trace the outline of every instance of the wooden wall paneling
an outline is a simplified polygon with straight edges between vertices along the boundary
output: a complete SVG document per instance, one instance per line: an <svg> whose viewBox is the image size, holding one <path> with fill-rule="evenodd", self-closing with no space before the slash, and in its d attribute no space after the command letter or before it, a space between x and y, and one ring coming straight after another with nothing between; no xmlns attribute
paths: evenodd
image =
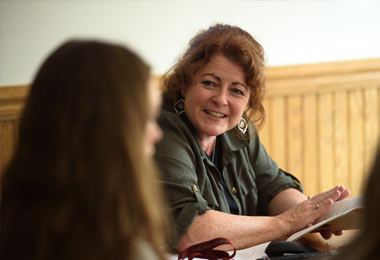
<svg viewBox="0 0 380 260"><path fill-rule="evenodd" d="M333 124L334 134L333 138L334 140L334 184L345 185L346 187L350 187L350 183L348 161L348 148L349 150L348 141L348 128L347 130L348 122L348 97L347 92L340 92L333 94L333 110L334 126Z"/></svg>
<svg viewBox="0 0 380 260"><path fill-rule="evenodd" d="M318 128L317 117L318 119L317 96L315 95L308 95L303 97L303 109L302 113L303 133L304 138L303 145L303 158L304 162L303 169L303 178L302 182L304 189L305 194L310 195L315 195L321 191L320 185L319 170L318 157L319 159L318 144Z"/></svg>
<svg viewBox="0 0 380 260"><path fill-rule="evenodd" d="M378 126L379 124L378 103L378 94L376 88L369 89L364 89L364 114L365 118L364 131L364 173L367 174L370 170L373 164L373 160L374 152L378 143L379 134L379 130Z"/></svg>
<svg viewBox="0 0 380 260"><path fill-rule="evenodd" d="M12 155L15 145L15 124L13 120L9 120L5 121L0 121L0 172L0 176Z"/></svg>
<svg viewBox="0 0 380 260"><path fill-rule="evenodd" d="M319 187L323 190L327 190L331 188L335 185L334 180L334 168L333 153L334 149L333 136L333 131L332 94L324 94L318 96L318 121L319 149L318 147L319 155L319 168L318 166L320 172L319 177L321 186Z"/></svg>
<svg viewBox="0 0 380 260"><path fill-rule="evenodd" d="M27 95L29 90L29 86L15 86L11 87L0 87L0 121L9 120L14 120L19 118L22 110L24 106L25 99Z"/></svg>
<svg viewBox="0 0 380 260"><path fill-rule="evenodd" d="M348 102L348 116L350 124L348 125L349 137L349 169L350 183L349 187L351 191L353 196L359 195L361 193L364 171L364 107L363 90L356 90L348 93L349 97Z"/></svg>
<svg viewBox="0 0 380 260"><path fill-rule="evenodd" d="M286 168L289 172L293 174L302 181L306 178L303 177L303 145L302 145L304 138L303 138L302 115L302 96L291 96L286 99L286 107L287 105L286 114L286 120L287 124L286 135L286 146L287 150L286 154L287 168Z"/></svg>
<svg viewBox="0 0 380 260"><path fill-rule="evenodd" d="M274 96L299 95L316 94L325 94L330 93L333 91L347 91L355 89L370 88L374 88L376 83L377 85L380 80L380 68L376 71L358 71L350 73L335 74L327 71L325 75L314 74L316 75L303 75L300 73L290 74L280 79L278 75L273 75L269 77L267 85L268 86L267 95ZM313 65L303 65L306 67Z"/></svg>
<svg viewBox="0 0 380 260"><path fill-rule="evenodd" d="M269 153L272 158L276 161L280 168L287 170L286 159L286 132L285 134L286 128L285 115L286 111L285 100L284 96L279 98L274 98L270 99L269 106L271 112L268 119L268 123L270 124L270 129L271 149Z"/></svg>
<svg viewBox="0 0 380 260"><path fill-rule="evenodd" d="M378 73L380 70L380 58L375 58L371 59L367 59L346 61L329 62L325 63L292 65L270 67L267 68L267 75L270 80L275 79L283 79L292 78L311 77L335 75L352 75L360 73Z"/></svg>
<svg viewBox="0 0 380 260"><path fill-rule="evenodd" d="M11 87L0 87L0 178L4 168L11 157L16 144L18 138L17 133L18 135L18 121L22 110L24 106L25 99L28 93L29 87L27 86L15 86Z"/></svg>
<svg viewBox="0 0 380 260"><path fill-rule="evenodd" d="M14 122L15 131L15 135L14 139L15 145L17 145L19 137L19 131L20 123L20 119L16 119Z"/></svg>
<svg viewBox="0 0 380 260"><path fill-rule="evenodd" d="M270 134L270 124L268 124L268 115L270 115L269 99L264 99L263 101L263 105L265 110L266 116L266 120L265 118L264 124L261 129L258 130L259 132L260 139L262 143L267 151L268 153L271 149Z"/></svg>
<svg viewBox="0 0 380 260"><path fill-rule="evenodd" d="M294 174L301 179L306 194L313 195L339 184L347 185L355 196L361 192L362 183L365 179L365 173L371 165L375 146L379 142L380 122L380 58L372 59L314 64L308 64L272 67L267 67L267 88L264 102L267 118L263 128L259 130L261 140L270 155L278 164L282 168ZM12 151L17 139L18 122L29 88L28 86L0 87L0 167ZM152 76L152 81L157 85L161 76Z"/></svg>

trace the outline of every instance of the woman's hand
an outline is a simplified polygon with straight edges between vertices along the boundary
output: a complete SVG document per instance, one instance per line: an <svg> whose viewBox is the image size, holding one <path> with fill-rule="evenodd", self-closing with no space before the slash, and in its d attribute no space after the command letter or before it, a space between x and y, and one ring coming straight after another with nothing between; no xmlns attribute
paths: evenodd
<svg viewBox="0 0 380 260"><path fill-rule="evenodd" d="M332 237L333 234L337 236L339 236L343 234L343 231L341 230L336 231L332 232L332 231L327 229L323 229L316 232L319 232L324 239L328 239ZM339 186L340 188L341 195L340 196L336 201L342 200L346 198L350 195L351 191L343 186Z"/></svg>
<svg viewBox="0 0 380 260"><path fill-rule="evenodd" d="M296 232L314 224L333 204L336 201L341 200L349 196L350 192L348 189L343 186L338 186L330 190L311 197L309 195L308 199L302 202L279 215L278 216L283 223L288 226L288 235L291 235ZM334 233L329 230L321 230L320 232L322 236L326 239L330 238ZM341 235L343 231L334 232L335 235Z"/></svg>

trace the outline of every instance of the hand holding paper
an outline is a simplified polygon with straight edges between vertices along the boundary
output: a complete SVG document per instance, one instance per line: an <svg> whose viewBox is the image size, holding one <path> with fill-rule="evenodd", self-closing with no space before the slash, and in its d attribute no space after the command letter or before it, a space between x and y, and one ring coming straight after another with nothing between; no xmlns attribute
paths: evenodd
<svg viewBox="0 0 380 260"><path fill-rule="evenodd" d="M358 196L348 199L346 199L334 202L331 208L323 215L319 218L315 224L296 233L289 237L287 240L292 241L296 240L300 238L306 234L310 232L323 230L328 228L332 232L339 230L343 230L356 229L360 228L360 217L363 212L364 206L362 202L362 196Z"/></svg>

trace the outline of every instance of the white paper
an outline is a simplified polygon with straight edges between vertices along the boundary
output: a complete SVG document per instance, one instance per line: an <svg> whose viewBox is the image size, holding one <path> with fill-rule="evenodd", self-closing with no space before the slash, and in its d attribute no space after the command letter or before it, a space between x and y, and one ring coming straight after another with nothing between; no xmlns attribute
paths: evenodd
<svg viewBox="0 0 380 260"><path fill-rule="evenodd" d="M353 218L347 218L347 223L346 227L341 224L345 222L340 223L339 227L343 229L353 229L356 224L357 226L357 220L356 222L358 216L356 216L355 211L356 210L364 208L362 201L362 196L358 196L349 199L345 199L340 201L335 202L332 206L322 217L319 222L310 227L297 232L288 238L287 241L294 241L300 238L306 234L315 230L324 225L328 223L331 224L335 220L349 214L349 213L353 213ZM355 221L355 223L351 222Z"/></svg>

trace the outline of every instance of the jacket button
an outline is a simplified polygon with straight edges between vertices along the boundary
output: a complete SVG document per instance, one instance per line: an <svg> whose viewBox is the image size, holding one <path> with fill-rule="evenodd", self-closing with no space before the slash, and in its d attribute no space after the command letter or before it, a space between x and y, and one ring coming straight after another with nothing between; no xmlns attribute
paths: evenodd
<svg viewBox="0 0 380 260"><path fill-rule="evenodd" d="M237 193L237 189L234 187L232 187L231 191L234 195L235 194Z"/></svg>
<svg viewBox="0 0 380 260"><path fill-rule="evenodd" d="M193 190L194 192L198 192L198 188L197 185L194 184L193 186Z"/></svg>

